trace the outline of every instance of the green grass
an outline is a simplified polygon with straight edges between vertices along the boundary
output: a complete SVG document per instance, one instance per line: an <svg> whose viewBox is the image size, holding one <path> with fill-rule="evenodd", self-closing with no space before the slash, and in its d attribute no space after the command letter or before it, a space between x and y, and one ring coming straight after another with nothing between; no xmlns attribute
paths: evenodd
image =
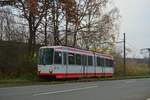
<svg viewBox="0 0 150 100"><path fill-rule="evenodd" d="M20 83L18 84L24 83L35 82L30 80L17 79L3 79L5 80L0 80L0 84L15 84Z"/></svg>
<svg viewBox="0 0 150 100"><path fill-rule="evenodd" d="M150 74L150 70L146 64L140 64L132 63L128 63L126 67L126 75L129 76L146 76ZM121 64L117 64L115 68L115 76L117 77L122 76L123 70L123 64L119 63Z"/></svg>

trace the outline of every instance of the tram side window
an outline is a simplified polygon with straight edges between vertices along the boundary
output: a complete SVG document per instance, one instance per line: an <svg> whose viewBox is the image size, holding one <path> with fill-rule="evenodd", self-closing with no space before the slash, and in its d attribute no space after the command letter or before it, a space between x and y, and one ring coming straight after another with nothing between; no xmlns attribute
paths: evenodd
<svg viewBox="0 0 150 100"><path fill-rule="evenodd" d="M112 67L113 65L113 61L112 60L106 59L106 63L107 67Z"/></svg>
<svg viewBox="0 0 150 100"><path fill-rule="evenodd" d="M57 51L55 52L54 63L57 64L62 64L62 53Z"/></svg>
<svg viewBox="0 0 150 100"><path fill-rule="evenodd" d="M69 53L68 56L68 60L69 64L70 64L74 65L75 63L75 54L71 53Z"/></svg>
<svg viewBox="0 0 150 100"><path fill-rule="evenodd" d="M109 67L111 67L111 60L109 60Z"/></svg>
<svg viewBox="0 0 150 100"><path fill-rule="evenodd" d="M76 54L76 63L77 65L81 65L81 55L80 54Z"/></svg>
<svg viewBox="0 0 150 100"><path fill-rule="evenodd" d="M86 55L82 55L82 65L87 65L87 56Z"/></svg>
<svg viewBox="0 0 150 100"><path fill-rule="evenodd" d="M110 67L113 67L113 60L110 60Z"/></svg>
<svg viewBox="0 0 150 100"><path fill-rule="evenodd" d="M104 61L106 61L102 58L100 58L100 66L104 66Z"/></svg>
<svg viewBox="0 0 150 100"><path fill-rule="evenodd" d="M114 66L112 64L112 60L109 60L109 67L110 67Z"/></svg>
<svg viewBox="0 0 150 100"><path fill-rule="evenodd" d="M88 65L91 66L93 65L93 61L92 56L88 56Z"/></svg>
<svg viewBox="0 0 150 100"><path fill-rule="evenodd" d="M100 66L100 57L97 57L97 66Z"/></svg>
<svg viewBox="0 0 150 100"><path fill-rule="evenodd" d="M67 53L66 52L62 53L65 55L63 55L64 65L68 64L67 63Z"/></svg>
<svg viewBox="0 0 150 100"><path fill-rule="evenodd" d="M108 59L105 59L106 63L106 66L109 67L109 63Z"/></svg>

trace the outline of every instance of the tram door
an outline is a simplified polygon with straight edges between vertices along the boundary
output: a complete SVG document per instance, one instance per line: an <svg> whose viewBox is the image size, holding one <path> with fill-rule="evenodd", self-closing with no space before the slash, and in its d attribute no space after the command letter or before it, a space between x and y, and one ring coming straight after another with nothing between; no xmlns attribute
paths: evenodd
<svg viewBox="0 0 150 100"><path fill-rule="evenodd" d="M83 70L82 74L83 72L83 77L86 77L86 73L87 65L87 56L86 55L82 55L82 62Z"/></svg>
<svg viewBox="0 0 150 100"><path fill-rule="evenodd" d="M67 52L63 52L63 67L65 70L65 78L67 78L68 68L68 53Z"/></svg>

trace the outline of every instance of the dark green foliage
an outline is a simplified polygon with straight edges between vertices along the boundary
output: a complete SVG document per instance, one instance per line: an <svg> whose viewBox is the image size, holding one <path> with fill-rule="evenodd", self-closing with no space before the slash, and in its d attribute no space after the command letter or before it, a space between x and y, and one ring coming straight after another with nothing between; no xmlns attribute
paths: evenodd
<svg viewBox="0 0 150 100"><path fill-rule="evenodd" d="M36 67L37 65L36 66L37 60L37 52L35 52L35 56L33 57L29 57L28 54L28 49L27 44L19 42L7 41L0 41L0 78L11 78L22 77L26 77L30 78L31 77L33 78L36 74ZM38 45L36 51L38 51L39 46Z"/></svg>

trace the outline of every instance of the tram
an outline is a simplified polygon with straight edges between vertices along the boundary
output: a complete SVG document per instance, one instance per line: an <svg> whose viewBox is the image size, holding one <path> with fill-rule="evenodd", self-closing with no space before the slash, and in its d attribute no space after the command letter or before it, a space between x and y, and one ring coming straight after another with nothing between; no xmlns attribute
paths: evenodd
<svg viewBox="0 0 150 100"><path fill-rule="evenodd" d="M39 49L38 62L38 69L37 67L39 77L54 78L60 79L63 78L73 78L92 77L104 77L102 76L108 77L112 77L114 73L114 60L112 56L111 55L103 54L95 52L84 50L76 48L69 47L63 46L44 46Z"/></svg>

